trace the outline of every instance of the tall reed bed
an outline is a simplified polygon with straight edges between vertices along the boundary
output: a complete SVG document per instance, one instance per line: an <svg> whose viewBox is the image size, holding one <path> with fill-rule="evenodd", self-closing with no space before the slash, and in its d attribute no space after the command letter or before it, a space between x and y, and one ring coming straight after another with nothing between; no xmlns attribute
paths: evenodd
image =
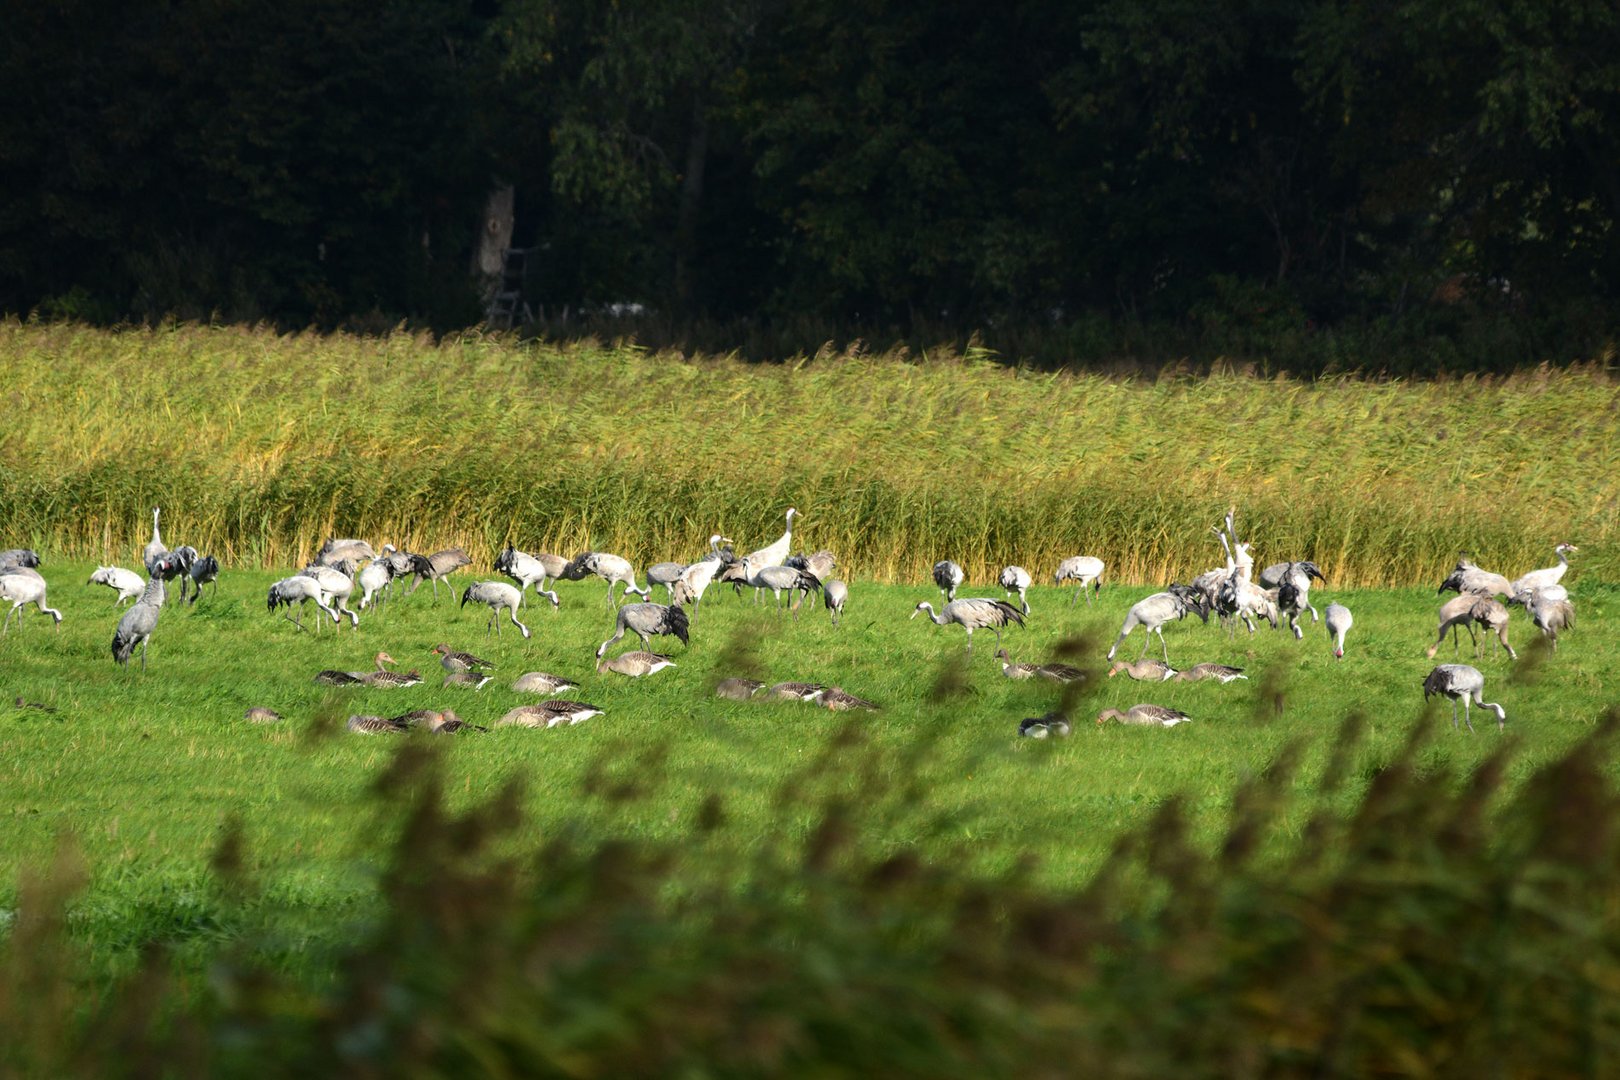
<svg viewBox="0 0 1620 1080"><path fill-rule="evenodd" d="M188 325L119 331L13 322L0 324L0 367L13 405L0 432L0 514L7 544L28 544L62 556L128 559L145 540L151 506L165 506L166 538L213 550L228 562L284 565L300 561L328 534L356 535L418 549L460 544L484 561L503 543L567 552L592 545L641 561L690 554L716 529L751 547L776 538L787 505L800 508L802 546L833 548L847 573L884 580L917 579L936 558L956 558L980 582L1011 561L1044 575L1066 554L1104 556L1116 581L1159 582L1199 572L1221 560L1209 526L1234 503L1263 560L1313 556L1340 586L1433 581L1462 548L1511 573L1548 563L1559 539L1583 545L1583 571L1613 581L1619 568L1608 551L1620 492L1620 395L1608 370L1593 367L1420 382L1262 379L1238 372L1147 381L1016 369L970 353L820 354L774 365L646 352L629 343L530 344L473 335L437 342L418 336L279 335L266 329Z"/></svg>

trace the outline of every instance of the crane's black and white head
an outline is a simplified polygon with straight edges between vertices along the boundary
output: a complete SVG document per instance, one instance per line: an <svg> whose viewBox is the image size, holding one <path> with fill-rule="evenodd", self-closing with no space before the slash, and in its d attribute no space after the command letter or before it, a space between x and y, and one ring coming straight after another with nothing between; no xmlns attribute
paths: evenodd
<svg viewBox="0 0 1620 1080"><path fill-rule="evenodd" d="M909 618L914 619L917 614L927 611L931 616L934 612L930 602L924 601L917 604L912 614Z"/></svg>

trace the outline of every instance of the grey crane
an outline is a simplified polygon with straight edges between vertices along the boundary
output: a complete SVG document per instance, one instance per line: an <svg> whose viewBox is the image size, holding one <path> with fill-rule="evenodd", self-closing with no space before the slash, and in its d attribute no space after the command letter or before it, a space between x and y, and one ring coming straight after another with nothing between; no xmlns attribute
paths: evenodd
<svg viewBox="0 0 1620 1080"><path fill-rule="evenodd" d="M996 635L998 650L1001 646L1001 629L1015 622L1020 627L1025 625L1023 612L1005 601L988 598L965 598L948 602L937 615L929 602L920 602L909 618L914 619L918 614L926 611L931 621L938 625L959 624L967 633L967 651L971 656L973 632L978 629L990 629Z"/></svg>
<svg viewBox="0 0 1620 1080"><path fill-rule="evenodd" d="M781 613L781 598L784 591L788 592L790 609L796 619L802 599L793 595L800 592L805 596L822 591L820 581L807 571L781 565L775 566L760 566L752 563L752 555L741 560L745 582L757 589L769 588L775 596L777 613Z"/></svg>
<svg viewBox="0 0 1620 1080"><path fill-rule="evenodd" d="M517 692L528 693L554 693L578 688L578 684L571 680L545 672L527 672L512 683L512 689Z"/></svg>
<svg viewBox="0 0 1620 1080"><path fill-rule="evenodd" d="M444 670L451 673L462 672L495 667L492 663L473 654L462 651L452 650L448 644L441 642L430 650L431 654L440 656L440 663Z"/></svg>
<svg viewBox="0 0 1620 1080"><path fill-rule="evenodd" d="M577 554L565 569L562 577L575 581L588 574L593 574L607 581L607 602L615 607L631 592L646 599L648 594L635 585L636 574L632 564L622 557L609 553L587 551ZM615 598L614 592L615 586L623 584L623 590L620 598Z"/></svg>
<svg viewBox="0 0 1620 1080"><path fill-rule="evenodd" d="M1247 627L1251 635L1257 631L1253 619L1257 615L1269 622L1275 630L1281 618L1275 593L1261 588L1248 578L1247 573L1240 568L1222 582L1218 592L1215 610L1227 624L1231 635L1235 637L1237 624L1240 619Z"/></svg>
<svg viewBox="0 0 1620 1080"><path fill-rule="evenodd" d="M0 572L20 567L25 568L36 569L42 564L39 555L31 549L11 549L0 552Z"/></svg>
<svg viewBox="0 0 1620 1080"><path fill-rule="evenodd" d="M999 582L1008 595L1017 594L1022 611L1027 615L1031 611L1027 601L1027 590L1033 581L1028 571L1018 565L1010 565L1003 568L999 576Z"/></svg>
<svg viewBox="0 0 1620 1080"><path fill-rule="evenodd" d="M622 639L627 630L636 633L640 638L643 646L647 645L651 636L673 636L678 638L684 646L688 644L689 621L683 608L649 603L633 603L619 608L616 618L615 633L598 648L595 655L600 659L612 645Z"/></svg>
<svg viewBox="0 0 1620 1080"><path fill-rule="evenodd" d="M1441 584L1437 592L1455 591L1459 593L1468 593L1509 596L1513 591L1512 584L1505 576L1483 570L1473 563L1465 555L1460 557L1454 569Z"/></svg>
<svg viewBox="0 0 1620 1080"><path fill-rule="evenodd" d="M1141 656L1145 656L1149 642L1148 634L1156 634L1160 637L1165 663L1169 664L1167 646L1163 638L1162 627L1167 622L1181 619L1189 612L1196 614L1207 624L1209 609L1202 593L1190 587L1177 584L1162 592L1154 594L1133 605L1127 614L1118 637L1105 656L1108 661L1113 660L1118 647L1137 626L1144 627L1144 645Z"/></svg>
<svg viewBox="0 0 1620 1080"><path fill-rule="evenodd" d="M373 559L377 556L370 544L362 540L346 538L328 538L323 544L312 561L318 565L335 567L344 562L351 562L357 565L364 561Z"/></svg>
<svg viewBox="0 0 1620 1080"><path fill-rule="evenodd" d="M687 564L666 561L648 565L644 571L647 584L643 595L650 597L654 587L660 585L664 587L670 603L675 603L673 587L688 568Z"/></svg>
<svg viewBox="0 0 1620 1080"><path fill-rule="evenodd" d="M1089 605L1092 601L1092 595L1087 592L1087 587L1092 586L1096 595L1100 598L1101 578L1105 570L1104 560L1091 556L1072 556L1061 561L1054 574L1054 584L1061 586L1065 581L1074 581L1078 583L1078 588L1071 600L1071 606L1077 602L1081 594L1085 594Z"/></svg>
<svg viewBox="0 0 1620 1080"><path fill-rule="evenodd" d="M509 546L498 554L493 567L495 571L509 577L517 586L521 595L532 586L538 595L546 595L546 580L560 578L568 562L555 555L532 555Z"/></svg>
<svg viewBox="0 0 1620 1080"><path fill-rule="evenodd" d="M126 668L135 648L141 647L141 669L145 669L149 639L158 622L159 614L167 596L163 576L156 574L150 578L140 599L124 613L117 625L111 645L112 654L115 661ZM166 560L161 554L157 560L160 565Z"/></svg>
<svg viewBox="0 0 1620 1080"><path fill-rule="evenodd" d="M1223 684L1240 679L1246 680L1247 676L1243 673L1243 669L1223 664L1206 662L1197 664L1188 669L1176 673L1175 678L1181 681L1202 681L1206 679L1213 679Z"/></svg>
<svg viewBox="0 0 1620 1080"><path fill-rule="evenodd" d="M945 595L947 604L955 600L957 591L965 581L965 573L959 565L949 560L942 560L933 567L933 578L936 584Z"/></svg>
<svg viewBox="0 0 1620 1080"><path fill-rule="evenodd" d="M1136 681L1162 682L1174 678L1180 673L1165 662L1153 659L1143 658L1135 662L1114 661L1108 672L1109 679L1123 672Z"/></svg>
<svg viewBox="0 0 1620 1080"><path fill-rule="evenodd" d="M1342 660L1344 655L1344 639L1354 622L1351 611L1340 603L1329 603L1325 613L1325 627L1332 640L1332 651L1336 660Z"/></svg>
<svg viewBox="0 0 1620 1080"><path fill-rule="evenodd" d="M327 604L342 616L350 617L352 628L357 629L359 624L358 613L348 608L348 601L355 587L353 575L354 563L345 560L334 566L311 564L300 571L299 575L316 581Z"/></svg>
<svg viewBox="0 0 1620 1080"><path fill-rule="evenodd" d="M512 623L517 626L525 639L530 637L530 629L518 620L517 611L522 599L521 591L512 585L496 581L480 581L470 585L464 590L460 606L464 607L470 601L487 605L491 613L486 625L486 637L492 625L499 636L501 624L499 616L504 609L508 614ZM553 590L540 593L551 600L555 609L559 603L557 595Z"/></svg>
<svg viewBox="0 0 1620 1080"><path fill-rule="evenodd" d="M150 576L156 563L168 550L162 540L159 525L161 507L156 507L153 512L153 522L152 539L143 550L143 563Z"/></svg>
<svg viewBox="0 0 1620 1080"><path fill-rule="evenodd" d="M196 557L185 570L191 586L190 604L195 604L200 595L203 585L211 585L211 595L217 595L217 580L220 568L217 558L212 555ZM185 594L185 584L183 580L182 591L183 599Z"/></svg>
<svg viewBox="0 0 1620 1080"><path fill-rule="evenodd" d="M1556 584L1561 580L1569 566L1567 553L1578 551L1577 546L1565 542L1555 546L1554 550L1559 562L1551 567L1532 571L1512 581L1508 594L1537 589Z"/></svg>
<svg viewBox="0 0 1620 1080"><path fill-rule="evenodd" d="M1297 640L1303 638L1303 633L1296 620L1301 611L1309 610L1314 624L1320 619L1319 612L1310 604L1309 595L1312 578L1325 582L1325 578L1312 561L1295 561L1267 567L1259 581L1263 588L1278 588L1278 605L1280 613L1286 616ZM1268 583L1267 574L1277 571L1277 579L1275 587Z"/></svg>
<svg viewBox="0 0 1620 1080"><path fill-rule="evenodd" d="M677 665L670 656L646 651L630 651L611 658L604 657L598 660L597 669L598 673L613 672L632 677L643 677Z"/></svg>
<svg viewBox="0 0 1620 1080"><path fill-rule="evenodd" d="M407 595L413 594L424 579L432 582L434 602L437 603L437 584L450 574L463 567L470 565L471 559L464 550L459 548L442 549L427 556L413 556L411 571L417 577Z"/></svg>
<svg viewBox="0 0 1620 1080"><path fill-rule="evenodd" d="M845 582L840 579L832 579L824 582L823 587L823 596L824 604L829 611L829 616L834 626L841 626L841 621L848 594L848 588Z"/></svg>
<svg viewBox="0 0 1620 1080"><path fill-rule="evenodd" d="M22 619L21 608L28 603L34 603L41 613L51 615L58 630L63 617L60 611L48 606L46 597L47 587L44 579L33 572L0 572L0 600L9 600L12 604L5 617L4 625L0 625L0 633L9 626L12 616L16 615L20 627Z"/></svg>
<svg viewBox="0 0 1620 1080"><path fill-rule="evenodd" d="M1426 655L1432 659L1444 640L1448 630L1452 632L1454 641L1454 652L1457 645L1457 627L1467 627L1475 644L1475 652L1478 657L1480 644L1473 628L1475 624L1484 626L1497 635L1501 645L1506 649L1511 659L1516 659L1516 654L1507 640L1509 617L1506 607L1492 596L1470 593L1464 593L1442 605L1439 611L1439 622L1436 642L1428 648Z"/></svg>
<svg viewBox="0 0 1620 1080"><path fill-rule="evenodd" d="M283 615L302 630L301 615L305 603L312 601L321 612L329 617L337 624L341 618L338 613L328 605L320 583L311 577L300 574L273 583L268 590L268 610L273 613L283 605L291 610ZM317 619L317 629L321 626Z"/></svg>
<svg viewBox="0 0 1620 1080"><path fill-rule="evenodd" d="M113 605L120 606L127 600L134 600L144 589L146 580L133 571L115 566L98 567L85 584L107 586L116 593Z"/></svg>
<svg viewBox="0 0 1620 1080"><path fill-rule="evenodd" d="M1127 725L1142 726L1174 727L1192 721L1188 715L1176 709L1150 703L1139 703L1123 711L1116 709L1106 709L1099 712L1096 722L1099 726L1111 720Z"/></svg>
<svg viewBox="0 0 1620 1080"><path fill-rule="evenodd" d="M1516 593L1510 602L1524 606L1530 615L1534 624L1551 642L1556 651L1559 631L1575 627L1575 612L1566 590L1559 584L1541 589L1527 590Z"/></svg>
<svg viewBox="0 0 1620 1080"><path fill-rule="evenodd" d="M766 685L762 681L737 677L731 677L723 680L717 684L715 692L717 697L732 700L748 700Z"/></svg>
<svg viewBox="0 0 1620 1080"><path fill-rule="evenodd" d="M801 552L784 560L783 565L806 571L819 579L826 579L837 566L836 556L829 550L823 549L807 556Z"/></svg>
<svg viewBox="0 0 1620 1080"><path fill-rule="evenodd" d="M1432 670L1423 683L1425 702L1433 695L1450 697L1453 707L1453 728L1457 728L1456 706L1460 700L1464 707L1464 721L1470 733L1474 732L1469 715L1471 703L1494 711L1497 715L1500 731L1505 725L1505 710L1500 704L1485 702L1483 698L1484 677L1476 668L1461 664L1442 664Z"/></svg>

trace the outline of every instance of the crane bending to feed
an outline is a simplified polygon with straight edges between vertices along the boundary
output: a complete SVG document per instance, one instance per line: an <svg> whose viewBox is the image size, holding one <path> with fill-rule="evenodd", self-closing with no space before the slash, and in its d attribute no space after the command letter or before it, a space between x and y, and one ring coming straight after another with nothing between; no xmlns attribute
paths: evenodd
<svg viewBox="0 0 1620 1080"><path fill-rule="evenodd" d="M1105 656L1108 661L1112 661L1119 646L1138 625L1144 628L1144 647L1138 659L1145 655L1150 641L1148 635L1156 634L1160 637L1165 663L1169 665L1168 652L1161 628L1167 622L1181 619L1190 612L1196 614L1207 624L1209 611L1206 599L1200 591L1189 586L1175 584L1162 592L1154 594L1133 605L1127 614L1118 637Z"/></svg>
<svg viewBox="0 0 1620 1080"><path fill-rule="evenodd" d="M972 653L972 635L976 629L990 629L996 635L998 650L1001 645L1001 629L1014 622L1021 627L1025 625L1023 612L1005 601L986 598L965 598L948 602L937 615L931 604L925 601L918 604L909 618L925 611L936 625L948 625L954 622L963 627L967 635L967 652Z"/></svg>

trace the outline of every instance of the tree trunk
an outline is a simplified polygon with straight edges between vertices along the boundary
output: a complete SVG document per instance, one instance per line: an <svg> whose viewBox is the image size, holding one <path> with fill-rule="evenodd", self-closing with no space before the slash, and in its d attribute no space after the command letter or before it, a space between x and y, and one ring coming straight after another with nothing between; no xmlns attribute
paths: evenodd
<svg viewBox="0 0 1620 1080"><path fill-rule="evenodd" d="M676 301L683 314L690 312L692 304L691 266L695 258L699 215L704 184L709 124L702 97L698 96L694 101L692 127L687 149L686 164L680 195L675 238L675 263L674 272Z"/></svg>
<svg viewBox="0 0 1620 1080"><path fill-rule="evenodd" d="M514 228L515 196L513 185L498 182L488 196L477 243L475 247L472 272L485 280L493 279L498 283L503 271L505 250L510 247Z"/></svg>

